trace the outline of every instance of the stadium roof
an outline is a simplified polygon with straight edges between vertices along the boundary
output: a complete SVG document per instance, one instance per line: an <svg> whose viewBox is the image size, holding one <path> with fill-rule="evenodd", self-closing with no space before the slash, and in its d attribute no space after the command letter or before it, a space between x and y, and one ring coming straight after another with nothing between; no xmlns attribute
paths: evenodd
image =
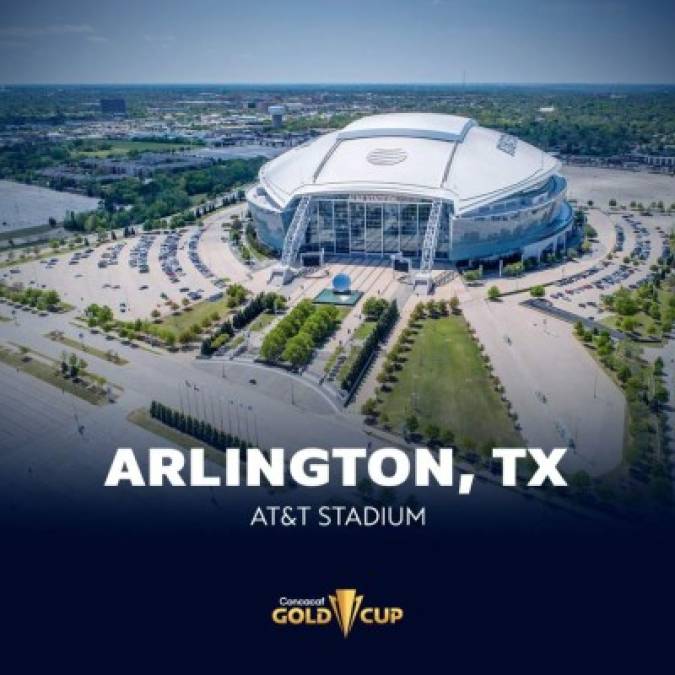
<svg viewBox="0 0 675 675"><path fill-rule="evenodd" d="M327 134L307 144L294 148L266 164L260 171L260 180L268 195L280 208L284 208L296 197L306 194L365 192L373 194L390 194L445 199L453 202L457 214L498 200L510 194L535 187L559 171L560 165L556 159L531 145L506 134L479 126L471 119L456 116L426 113L398 113L371 116L357 120L339 131Z"/></svg>

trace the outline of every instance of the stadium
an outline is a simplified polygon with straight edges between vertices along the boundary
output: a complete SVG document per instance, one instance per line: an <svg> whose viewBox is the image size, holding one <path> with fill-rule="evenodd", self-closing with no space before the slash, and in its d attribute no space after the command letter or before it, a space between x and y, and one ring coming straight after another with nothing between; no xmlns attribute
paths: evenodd
<svg viewBox="0 0 675 675"><path fill-rule="evenodd" d="M418 269L418 276L430 276L432 268L452 264L471 265L542 256L564 246L573 223L572 211L565 199L567 185L556 158L510 135L482 127L469 118L441 114L403 113L364 117L335 132L327 134L287 152L264 165L259 172L259 183L248 191L247 198L258 239L281 254L281 263L276 270L285 282L306 256L348 256L405 259Z"/></svg>

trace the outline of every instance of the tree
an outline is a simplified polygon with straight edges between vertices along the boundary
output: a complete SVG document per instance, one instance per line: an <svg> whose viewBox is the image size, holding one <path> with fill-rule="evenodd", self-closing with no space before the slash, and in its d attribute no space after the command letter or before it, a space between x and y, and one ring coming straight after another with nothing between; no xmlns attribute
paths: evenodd
<svg viewBox="0 0 675 675"><path fill-rule="evenodd" d="M56 309L60 302L60 296L56 291L52 290L48 290L40 297L36 298L38 302L42 301L40 304L52 311Z"/></svg>
<svg viewBox="0 0 675 675"><path fill-rule="evenodd" d="M453 313L456 314L459 308L460 304L460 303L459 299L457 295L453 295L450 300L450 306Z"/></svg>
<svg viewBox="0 0 675 675"><path fill-rule="evenodd" d="M487 293L489 301L495 301L499 299L501 295L501 293L499 289L495 284L488 289L488 293Z"/></svg>
<svg viewBox="0 0 675 675"><path fill-rule="evenodd" d="M454 444L455 440L455 435L450 429L446 429L441 432L440 438L441 444L445 447L450 447Z"/></svg>
<svg viewBox="0 0 675 675"><path fill-rule="evenodd" d="M179 334L178 340L182 345L186 345L192 342L194 338L194 332L190 329L186 329Z"/></svg>
<svg viewBox="0 0 675 675"><path fill-rule="evenodd" d="M377 405L375 399L369 397L362 405L361 409L361 413L366 416L369 417L376 415L377 409Z"/></svg>
<svg viewBox="0 0 675 675"><path fill-rule="evenodd" d="M426 428L426 434L428 439L430 443L434 443L439 440L441 435L441 431L438 425L431 423Z"/></svg>
<svg viewBox="0 0 675 675"><path fill-rule="evenodd" d="M410 433L414 433L418 430L419 426L419 422L415 414L410 414L406 419L405 423L407 428Z"/></svg>
<svg viewBox="0 0 675 675"><path fill-rule="evenodd" d="M531 287L530 292L531 296L535 298L541 298L545 296L545 290L544 286L538 285Z"/></svg>
<svg viewBox="0 0 675 675"><path fill-rule="evenodd" d="M384 298L370 297L365 302L363 306L363 312L368 320L375 321L380 317L387 307L388 303Z"/></svg>
<svg viewBox="0 0 675 675"><path fill-rule="evenodd" d="M658 383L655 388L653 399L656 404L657 409L658 408L668 402L670 397L668 389L660 383Z"/></svg>
<svg viewBox="0 0 675 675"><path fill-rule="evenodd" d="M71 378L76 378L78 374L79 370L79 363L77 355L72 352L68 358L69 370Z"/></svg>

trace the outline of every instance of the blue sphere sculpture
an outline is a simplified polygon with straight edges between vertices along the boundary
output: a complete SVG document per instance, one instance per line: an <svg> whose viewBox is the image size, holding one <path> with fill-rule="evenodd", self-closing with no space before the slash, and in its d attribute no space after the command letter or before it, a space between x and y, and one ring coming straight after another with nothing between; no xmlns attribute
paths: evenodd
<svg viewBox="0 0 675 675"><path fill-rule="evenodd" d="M339 293L350 293L351 281L349 275L342 273L336 275L333 279L333 288L334 292Z"/></svg>

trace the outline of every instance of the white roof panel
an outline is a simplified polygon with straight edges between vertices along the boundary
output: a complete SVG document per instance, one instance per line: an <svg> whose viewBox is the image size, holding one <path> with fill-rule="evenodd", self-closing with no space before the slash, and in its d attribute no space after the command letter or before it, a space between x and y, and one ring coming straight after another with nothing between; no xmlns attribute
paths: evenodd
<svg viewBox="0 0 675 675"><path fill-rule="evenodd" d="M342 139L355 138L372 138L380 136L404 136L454 142L463 139L468 129L476 124L473 120L463 117L430 113L395 113L365 117L351 123L338 133L338 138Z"/></svg>
<svg viewBox="0 0 675 675"><path fill-rule="evenodd" d="M347 182L351 185L361 184L365 186L380 187L389 186L394 190L403 188L409 191L419 188L440 187L443 179L443 175L455 144L424 139L405 137L382 137L376 139L362 138L340 141L316 177L315 185L336 186Z"/></svg>
<svg viewBox="0 0 675 675"><path fill-rule="evenodd" d="M327 134L308 144L292 149L268 163L261 169L260 180L270 197L283 209L294 197L308 193L361 191L402 193L451 200L457 213L503 198L511 193L526 189L559 171L560 166L557 160L531 145L495 130L479 127L471 119L453 116L422 113L402 113L365 117L351 124L341 131Z"/></svg>

